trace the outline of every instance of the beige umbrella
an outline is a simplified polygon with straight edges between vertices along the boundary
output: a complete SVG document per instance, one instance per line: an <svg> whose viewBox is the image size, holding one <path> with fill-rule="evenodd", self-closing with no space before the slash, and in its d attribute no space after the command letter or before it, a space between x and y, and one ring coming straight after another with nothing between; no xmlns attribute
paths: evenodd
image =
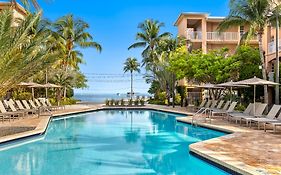
<svg viewBox="0 0 281 175"><path fill-rule="evenodd" d="M224 83L219 84L216 86L223 87L227 87L225 88L229 87L230 89L231 97L231 101L232 99L232 93L233 87L237 88L241 88L250 87L248 85L236 84L236 82L233 82L231 79L231 81Z"/></svg>
<svg viewBox="0 0 281 175"><path fill-rule="evenodd" d="M211 96L210 93L210 89L224 89L224 87L216 86L215 84L207 83L199 86L197 87L199 88L208 89L208 93L210 97Z"/></svg>
<svg viewBox="0 0 281 175"><path fill-rule="evenodd" d="M46 89L46 98L48 98L48 93L47 88L62 88L62 86L50 83L47 83L43 85Z"/></svg>
<svg viewBox="0 0 281 175"><path fill-rule="evenodd" d="M27 87L33 88L32 89L32 96L34 100L34 88L40 88L45 87L43 85L36 83L31 83L33 84Z"/></svg>
<svg viewBox="0 0 281 175"><path fill-rule="evenodd" d="M240 85L253 85L254 87L254 116L255 114L255 108L256 92L256 85L277 85L279 84L271 81L269 81L262 79L258 78L255 76L256 77L252 78L236 82L233 84Z"/></svg>

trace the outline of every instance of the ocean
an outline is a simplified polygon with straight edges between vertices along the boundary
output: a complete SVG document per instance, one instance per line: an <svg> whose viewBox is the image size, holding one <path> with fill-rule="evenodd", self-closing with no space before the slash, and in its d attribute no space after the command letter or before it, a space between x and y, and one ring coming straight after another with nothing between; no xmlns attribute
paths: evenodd
<svg viewBox="0 0 281 175"><path fill-rule="evenodd" d="M103 103L107 100L105 99L112 99L119 100L123 99L127 99L131 98L127 96L127 94L96 94L88 94L84 93L82 94L76 93L74 96L75 99L80 100L83 102L99 103ZM136 96L142 96L149 97L150 95L146 93L138 93L140 94L136 94Z"/></svg>

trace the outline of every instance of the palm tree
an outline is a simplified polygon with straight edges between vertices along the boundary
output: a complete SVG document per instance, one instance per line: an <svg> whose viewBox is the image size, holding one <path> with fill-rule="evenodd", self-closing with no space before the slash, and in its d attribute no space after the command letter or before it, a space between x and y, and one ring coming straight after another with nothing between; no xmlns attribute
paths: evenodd
<svg viewBox="0 0 281 175"><path fill-rule="evenodd" d="M23 5L27 8L29 8L32 3L33 8L34 6L37 11L40 7L37 0L20 0ZM18 2L15 0L10 0L12 6L16 4Z"/></svg>
<svg viewBox="0 0 281 175"><path fill-rule="evenodd" d="M73 15L68 15L63 17L62 17L55 22L54 27L54 37L58 39L62 42L61 45L65 47L62 49L66 52L64 58L61 63L63 67L67 70L69 66L74 67L72 68L77 68L79 63L83 62L83 54L75 49L77 49L77 47L84 48L95 48L99 53L102 49L101 45L96 42L93 41L93 38L91 34L85 31L90 27L87 23L82 20L78 19L74 19Z"/></svg>
<svg viewBox="0 0 281 175"><path fill-rule="evenodd" d="M250 39L254 36L257 36L258 38L260 57L262 64L262 73L263 79L267 79L264 54L263 55L262 39L264 32L265 27L269 24L271 19L268 16L271 10L271 5L269 1L267 0L231 0L230 3L230 12L229 14L218 27L218 31L223 31L231 27L244 25L249 26L249 30L245 34L244 39L245 37L246 41ZM265 84L264 89L265 103L268 103L268 94L267 87Z"/></svg>
<svg viewBox="0 0 281 175"><path fill-rule="evenodd" d="M138 25L138 27L141 31L137 33L136 38L137 42L131 45L128 49L137 48L145 48L142 53L143 61L143 65L145 65L148 67L149 67L156 61L154 56L153 53L161 40L171 36L172 35L168 32L167 32L160 34L160 31L161 27L164 27L164 23L161 23L156 20L150 20L148 19Z"/></svg>
<svg viewBox="0 0 281 175"><path fill-rule="evenodd" d="M124 73L129 72L130 72L131 76L131 98L132 100L133 90L133 73L134 71L139 72L140 72L140 64L138 63L136 58L130 57L129 57L124 64Z"/></svg>
<svg viewBox="0 0 281 175"><path fill-rule="evenodd" d="M41 18L40 12L34 15L30 14L25 17L25 19L19 20L17 27L11 27L13 23L13 18L12 11L8 10L0 11L0 17L1 21L0 26L0 70L1 68L0 77L0 85L1 83L0 94L3 95L9 90L16 86L19 82L24 81L41 71L53 64L59 56L58 52L51 49L46 43L50 35L50 33L40 26Z"/></svg>

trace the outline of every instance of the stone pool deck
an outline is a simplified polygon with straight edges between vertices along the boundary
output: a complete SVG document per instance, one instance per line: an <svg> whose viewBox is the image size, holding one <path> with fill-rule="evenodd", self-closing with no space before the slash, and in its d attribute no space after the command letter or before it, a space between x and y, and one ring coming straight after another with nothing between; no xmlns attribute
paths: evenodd
<svg viewBox="0 0 281 175"><path fill-rule="evenodd" d="M248 128L234 124L232 124L220 119L214 119L211 124L209 123L200 123L197 125L232 133L225 136L220 137L201 142L195 143L190 145L190 151L213 162L240 173L240 174L263 175L281 175L281 128L278 128L279 133L274 133L270 131L265 132L256 128ZM22 132L18 129L10 135L0 136L0 143L4 143L13 140L30 136L44 134L47 128L51 118L47 113L46 116L36 117L31 117L24 119L17 120L12 122L7 122L0 124L0 129L13 128L24 128ZM100 109L112 109L117 107L103 107L102 105L92 104L79 104L77 105L67 106L65 110L62 110L53 112L53 117L55 117ZM190 115L193 113L187 112L186 108L177 107L175 108L165 106L151 105L148 105L136 108L153 109L162 111L182 113L183 114ZM178 122L191 123L190 117L177 117Z"/></svg>

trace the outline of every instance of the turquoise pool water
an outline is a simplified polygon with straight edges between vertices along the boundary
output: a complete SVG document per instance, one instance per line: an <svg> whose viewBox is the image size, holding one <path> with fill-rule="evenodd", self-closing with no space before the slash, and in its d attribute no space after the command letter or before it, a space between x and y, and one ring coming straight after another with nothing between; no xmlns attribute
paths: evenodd
<svg viewBox="0 0 281 175"><path fill-rule="evenodd" d="M39 141L27 144L6 150L0 151L0 174L7 175L113 175L127 175L131 174L144 175L162 174L203 175L222 175L227 173L222 170L203 161L189 154L188 145L200 141L224 135L223 133L203 128L177 123L175 119L175 114L152 111L147 110L145 111L102 111L91 113L75 115L76 117L57 120L52 122L44 139Z"/></svg>

